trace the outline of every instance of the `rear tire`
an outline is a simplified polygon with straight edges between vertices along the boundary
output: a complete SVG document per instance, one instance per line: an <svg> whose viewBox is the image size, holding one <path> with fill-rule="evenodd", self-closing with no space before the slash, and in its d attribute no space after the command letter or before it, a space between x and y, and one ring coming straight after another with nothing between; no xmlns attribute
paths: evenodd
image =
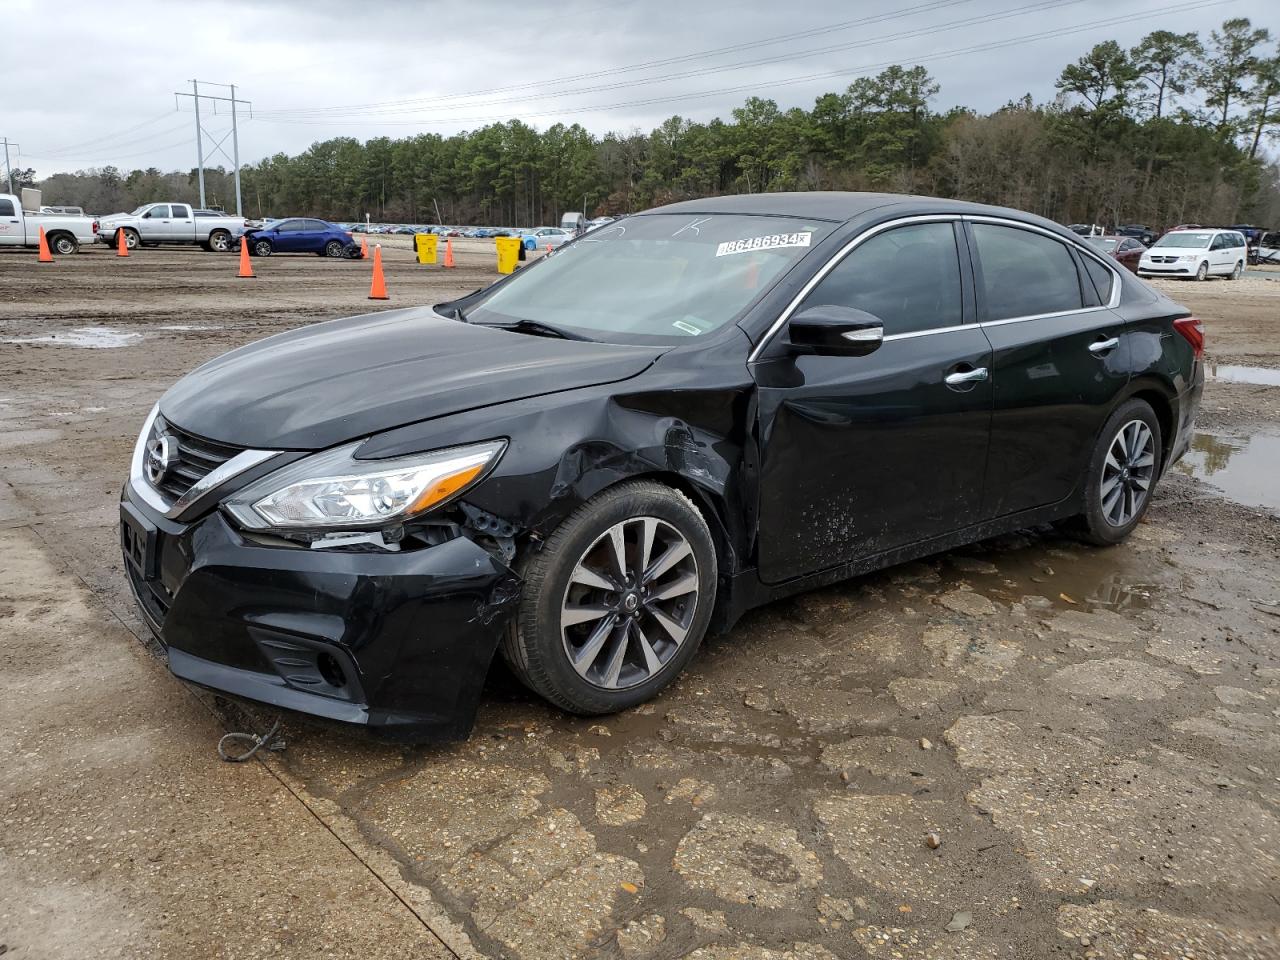
<svg viewBox="0 0 1280 960"><path fill-rule="evenodd" d="M205 248L219 253L228 252L232 249L232 238L229 232L224 230L217 230L210 234Z"/></svg>
<svg viewBox="0 0 1280 960"><path fill-rule="evenodd" d="M633 481L608 489L575 510L523 564L522 604L503 642L503 656L515 674L530 689L569 712L586 715L613 713L649 700L674 680L694 655L710 621L717 582L717 559L709 528L701 513L685 495L658 482Z"/></svg>
<svg viewBox="0 0 1280 960"><path fill-rule="evenodd" d="M1117 544L1125 540L1141 520L1150 504L1162 465L1163 440L1159 421L1150 404L1135 398L1125 402L1114 411L1101 432L1088 466L1085 481L1085 512L1071 521L1067 527L1085 542L1101 546Z"/></svg>
<svg viewBox="0 0 1280 960"><path fill-rule="evenodd" d="M56 234L49 243L54 253L61 255L71 255L77 253L79 248L79 244L75 237L67 234Z"/></svg>
<svg viewBox="0 0 1280 960"><path fill-rule="evenodd" d="M340 258L344 256L346 246L337 240L332 240L327 243L324 251L324 255L330 258Z"/></svg>
<svg viewBox="0 0 1280 960"><path fill-rule="evenodd" d="M1232 272L1227 279L1232 280L1238 280L1242 275L1244 267L1242 262L1237 262Z"/></svg>

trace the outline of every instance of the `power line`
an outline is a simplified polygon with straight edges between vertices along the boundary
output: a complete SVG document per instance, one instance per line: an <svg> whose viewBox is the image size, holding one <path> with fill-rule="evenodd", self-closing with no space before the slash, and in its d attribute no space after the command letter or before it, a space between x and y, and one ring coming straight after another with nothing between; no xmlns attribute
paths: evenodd
<svg viewBox="0 0 1280 960"><path fill-rule="evenodd" d="M741 43L628 65L579 74L558 81L539 81L454 94L342 106L328 106L272 111L272 115L284 114L299 115L335 111L374 109L469 98L547 86L551 84L576 82L730 53L748 49L788 42L826 33L838 32L854 27L907 17L917 13L973 2L973 0L931 0L928 2L889 13L873 15L829 24L775 37Z"/></svg>
<svg viewBox="0 0 1280 960"><path fill-rule="evenodd" d="M74 154L77 150L91 146L95 146L121 138L172 115L172 110L166 112L138 124L115 133L91 138L81 141L48 149L49 154L55 156L62 154Z"/></svg>
<svg viewBox="0 0 1280 960"><path fill-rule="evenodd" d="M521 114L522 118L556 116L677 102L743 92L763 92L773 88L862 74L900 63L902 58L835 71L812 74L774 81L739 85L692 93L605 104L579 106ZM913 64L954 58L1054 37L1067 36L1089 31L1095 28L1139 21L1149 17L1151 10L1086 22L1069 29L1053 29L911 58ZM381 126L432 126L465 123L486 123L511 119L508 114L396 121L379 120ZM1237 0L1188 0L1182 3L1162 8L1159 13L1165 15L1233 3ZM369 123L369 119L349 120L323 120L276 118L272 123L328 126Z"/></svg>
<svg viewBox="0 0 1280 960"><path fill-rule="evenodd" d="M979 15L906 31L767 57L646 78L641 78L598 86L587 87L487 101L487 105L524 102L549 98L594 93L690 78L787 61L797 57L807 57L865 47L887 42L923 37L967 26L996 22L1050 9L1077 4L1084 0L1039 0L1037 2L1003 11ZM259 116L266 119L293 119L293 113L286 112L260 112ZM400 110L360 112L362 116L379 115L395 115L407 112Z"/></svg>
<svg viewBox="0 0 1280 960"><path fill-rule="evenodd" d="M187 127L186 121L178 125L145 136L119 142L107 148L108 152L116 150L125 149L153 140L172 135L179 130ZM26 154L41 159L50 160L85 159L81 153L73 151L58 150L56 151L47 151L41 154ZM87 149L97 150L101 145L89 140ZM164 116L173 117L173 112L169 111Z"/></svg>
<svg viewBox="0 0 1280 960"><path fill-rule="evenodd" d="M116 154L109 157L76 157L72 159L109 163L138 156L151 155L161 151L187 146L194 143L194 137L188 137L183 140L150 148L130 154ZM62 162L62 159L27 153L23 155L38 160L47 160L55 162Z"/></svg>

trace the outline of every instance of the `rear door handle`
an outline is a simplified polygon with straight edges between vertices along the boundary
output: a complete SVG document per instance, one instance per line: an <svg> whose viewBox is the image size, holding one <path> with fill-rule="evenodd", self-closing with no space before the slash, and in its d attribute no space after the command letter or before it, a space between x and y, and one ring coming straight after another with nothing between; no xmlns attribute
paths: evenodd
<svg viewBox="0 0 1280 960"><path fill-rule="evenodd" d="M966 384L986 381L989 377L988 369L984 367L980 367L971 370L954 372L945 377L945 383L949 386L957 386Z"/></svg>
<svg viewBox="0 0 1280 960"><path fill-rule="evenodd" d="M1088 349L1096 356L1103 355L1118 346L1119 342L1119 338L1113 337L1111 338L1095 342L1090 344Z"/></svg>

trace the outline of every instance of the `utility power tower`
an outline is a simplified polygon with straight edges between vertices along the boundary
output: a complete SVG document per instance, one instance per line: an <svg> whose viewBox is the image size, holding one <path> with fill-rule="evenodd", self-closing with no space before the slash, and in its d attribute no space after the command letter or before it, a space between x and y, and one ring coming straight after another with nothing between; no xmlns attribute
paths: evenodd
<svg viewBox="0 0 1280 960"><path fill-rule="evenodd" d="M8 192L13 193L12 171L9 156L9 146L20 148L19 144L10 142L6 135L3 139L6 174L8 182Z"/></svg>
<svg viewBox="0 0 1280 960"><path fill-rule="evenodd" d="M228 88L231 95L223 96L201 93L198 86L200 81L192 79L192 93L175 92L175 106L181 97L190 97L194 104L198 166L200 204L202 208L206 205L204 170L206 160L215 153L220 153L232 163L234 172L236 215L243 216L242 207L238 147L237 104L247 106L252 119L252 102L236 98L236 85L205 82L207 87ZM200 100L212 101L215 115L218 102L230 103L231 130L215 142L212 134L202 128ZM228 136L232 138L232 155L228 156L223 146ZM206 154L204 145L204 137L209 138L212 145Z"/></svg>

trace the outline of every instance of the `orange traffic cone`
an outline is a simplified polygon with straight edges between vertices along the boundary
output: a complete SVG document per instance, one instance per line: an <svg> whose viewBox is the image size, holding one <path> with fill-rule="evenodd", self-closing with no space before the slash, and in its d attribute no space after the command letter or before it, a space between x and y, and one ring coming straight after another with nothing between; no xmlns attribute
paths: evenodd
<svg viewBox="0 0 1280 960"><path fill-rule="evenodd" d="M123 228L117 228L117 257L129 257L128 246Z"/></svg>
<svg viewBox="0 0 1280 960"><path fill-rule="evenodd" d="M448 268L454 268L456 264L455 263L452 251L451 242L451 238L446 238L445 255L444 253L443 267Z"/></svg>
<svg viewBox="0 0 1280 960"><path fill-rule="evenodd" d="M43 226L40 226L38 232L38 262L45 263L49 263L54 262L46 238Z"/></svg>
<svg viewBox="0 0 1280 960"><path fill-rule="evenodd" d="M241 238L240 260L238 278L255 278L255 274L251 265L247 238Z"/></svg>
<svg viewBox="0 0 1280 960"><path fill-rule="evenodd" d="M376 244L374 248L372 281L368 299L379 300L389 300L383 273L380 244Z"/></svg>
<svg viewBox="0 0 1280 960"><path fill-rule="evenodd" d="M368 252L367 236L362 234L361 241L361 259L367 259L369 255Z"/></svg>

